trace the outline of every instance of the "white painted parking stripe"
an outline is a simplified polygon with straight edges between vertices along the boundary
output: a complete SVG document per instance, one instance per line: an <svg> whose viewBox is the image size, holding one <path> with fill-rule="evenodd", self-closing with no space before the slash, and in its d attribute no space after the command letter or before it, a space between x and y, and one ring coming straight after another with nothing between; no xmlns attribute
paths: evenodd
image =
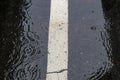
<svg viewBox="0 0 120 80"><path fill-rule="evenodd" d="M49 34L48 49L49 52L48 57L47 75L46 80L67 80L67 74L68 70L67 72L68 64L68 0L51 0L51 10L50 19Z"/></svg>

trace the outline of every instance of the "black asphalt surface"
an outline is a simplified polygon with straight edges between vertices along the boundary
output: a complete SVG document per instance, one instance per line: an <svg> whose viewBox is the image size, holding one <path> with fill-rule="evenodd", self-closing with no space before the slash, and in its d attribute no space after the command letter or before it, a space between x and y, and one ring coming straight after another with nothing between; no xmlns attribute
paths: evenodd
<svg viewBox="0 0 120 80"><path fill-rule="evenodd" d="M120 25L120 1L118 0L69 0L68 14L69 17L68 22L69 20L68 27L68 58L69 56L68 63L68 80L120 80ZM0 80L46 80L47 68L48 43L49 28L50 16L50 9L51 1L49 0L1 0L0 3L0 59Z"/></svg>

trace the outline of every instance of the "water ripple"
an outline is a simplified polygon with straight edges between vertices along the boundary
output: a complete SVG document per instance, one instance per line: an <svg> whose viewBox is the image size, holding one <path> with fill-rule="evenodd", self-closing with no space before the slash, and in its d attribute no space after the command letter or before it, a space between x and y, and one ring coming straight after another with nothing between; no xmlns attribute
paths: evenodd
<svg viewBox="0 0 120 80"><path fill-rule="evenodd" d="M36 66L34 63L34 66L31 62L31 64L27 64L22 66L23 67L18 67L12 71L8 74L7 75L6 79L4 80L36 80L40 79L40 70L37 64Z"/></svg>
<svg viewBox="0 0 120 80"><path fill-rule="evenodd" d="M110 67L111 69L111 64L107 62L103 63L103 66L102 66L96 71L90 74L91 77L88 79L86 80L100 80L108 71L109 73Z"/></svg>
<svg viewBox="0 0 120 80"><path fill-rule="evenodd" d="M4 66L7 67L4 71L5 75L4 80L36 80L40 79L40 73L41 75L40 66L37 62L37 61L41 60L42 55L41 53L40 42L40 38L36 32L33 32L29 29L34 26L32 20L31 22L30 12L29 14L30 9L28 8L30 8L32 4L31 0L23 0L25 1L21 1L21 5L17 7L19 14L20 18L18 18L18 23L16 23L17 25L17 27L15 27L16 31L12 32L13 30L10 29L11 32L10 33L8 36L12 36L8 41L13 43L10 43L14 46L9 55L9 59L6 65ZM10 23L9 21L8 25ZM14 15L13 13L12 16Z"/></svg>
<svg viewBox="0 0 120 80"><path fill-rule="evenodd" d="M7 66L11 66L8 71L5 72L7 72L6 75L7 79L5 80L11 80L11 77L15 77L14 78L13 80L38 80L36 79L37 77L40 73L40 72L37 62L35 65L35 61L38 61L41 55L40 45L38 41L38 35L37 37L37 41L34 37L35 34L30 33L28 37L28 33L27 32L27 36L22 37L21 45L20 45L16 47L18 48L13 51L18 53L16 54L11 54L10 59L7 65Z"/></svg>

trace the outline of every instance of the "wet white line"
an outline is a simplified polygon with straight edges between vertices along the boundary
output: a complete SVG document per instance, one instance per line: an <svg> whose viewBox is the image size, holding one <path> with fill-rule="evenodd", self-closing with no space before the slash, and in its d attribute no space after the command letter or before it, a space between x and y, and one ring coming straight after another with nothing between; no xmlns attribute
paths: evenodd
<svg viewBox="0 0 120 80"><path fill-rule="evenodd" d="M68 0L51 0L51 12L50 19L49 34L48 53L49 51L48 58L47 74L46 80L67 80L67 75L68 59Z"/></svg>

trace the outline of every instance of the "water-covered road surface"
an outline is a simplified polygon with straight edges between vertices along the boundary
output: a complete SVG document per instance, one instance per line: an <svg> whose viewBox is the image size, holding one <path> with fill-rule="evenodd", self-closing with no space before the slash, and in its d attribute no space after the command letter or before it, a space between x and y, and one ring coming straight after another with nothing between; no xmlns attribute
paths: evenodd
<svg viewBox="0 0 120 80"><path fill-rule="evenodd" d="M68 23L67 25L63 23L58 26L63 26L60 30L64 30L64 27L69 30L65 32L65 36L63 40L60 34L54 38L60 39L56 45L61 44L62 41L68 41L64 43L66 52L66 54L63 58L66 58L66 61L61 65L52 66L56 69L61 66L66 66L68 68L54 72L58 74L67 71L67 78L58 78L57 80L120 80L120 43L120 0L68 0L68 8L67 13L61 15L57 14L59 19L54 20L59 22L61 20L66 21L68 16ZM54 62L58 61L59 64L63 61L61 56L61 60L59 55L58 57L61 61L59 61L56 58L49 61L48 57L51 53L50 53L48 49L54 50L52 55L56 55L57 53L62 54L63 47L55 46L51 48L47 45L52 44L49 39L53 39L51 38L55 36L48 36L52 33L49 30L51 26L50 23L50 19L52 11L51 6L54 7L54 5L50 2L55 0L1 0L0 3L0 80L46 80L48 72L47 71L48 66L52 67L51 65L51 61ZM65 19L59 18L63 15L67 15ZM58 7L57 9L59 10L63 9ZM56 51L60 51L62 52L55 52ZM57 49L59 50L55 50L53 48ZM66 63L67 61L68 59L68 63ZM64 31L62 34L63 35Z"/></svg>
<svg viewBox="0 0 120 80"><path fill-rule="evenodd" d="M0 1L1 11L0 12L0 30L1 34L0 39L0 71L1 75L0 76L0 80L45 80L46 75L47 61L47 54L48 36L48 32L50 12L50 1L48 0L11 0L2 0L4 1Z"/></svg>

